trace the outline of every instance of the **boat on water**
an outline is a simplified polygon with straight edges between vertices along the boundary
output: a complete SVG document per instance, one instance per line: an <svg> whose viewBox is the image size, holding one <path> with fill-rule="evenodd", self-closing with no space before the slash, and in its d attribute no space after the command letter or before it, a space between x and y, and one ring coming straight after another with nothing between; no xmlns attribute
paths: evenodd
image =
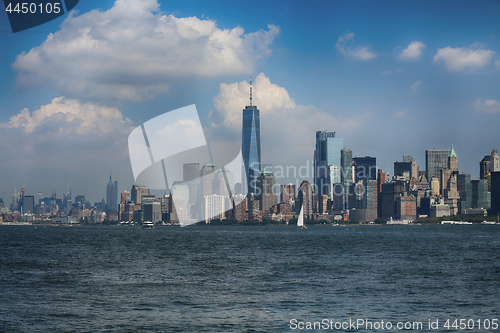
<svg viewBox="0 0 500 333"><path fill-rule="evenodd" d="M154 223L150 221L147 221L143 222L142 228L147 229L153 229L154 227Z"/></svg>
<svg viewBox="0 0 500 333"><path fill-rule="evenodd" d="M304 224L303 211L303 207L302 205L299 216L297 223L297 227L298 226L303 229L307 229L307 228Z"/></svg>

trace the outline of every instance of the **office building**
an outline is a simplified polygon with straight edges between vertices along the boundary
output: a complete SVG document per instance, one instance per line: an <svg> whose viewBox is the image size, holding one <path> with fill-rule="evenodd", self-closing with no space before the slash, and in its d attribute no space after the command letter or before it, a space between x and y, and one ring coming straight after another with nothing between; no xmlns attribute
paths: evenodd
<svg viewBox="0 0 500 333"><path fill-rule="evenodd" d="M34 196L27 195L23 197L22 204L22 213L25 214L33 214L35 213L34 208L35 210Z"/></svg>
<svg viewBox="0 0 500 333"><path fill-rule="evenodd" d="M216 194L214 190L214 186L216 174L215 172L217 168L214 163L208 162L200 169L200 188L199 190L201 198L208 195ZM200 202L204 202L201 199Z"/></svg>
<svg viewBox="0 0 500 333"><path fill-rule="evenodd" d="M142 186L134 185L133 186L130 193L131 199L136 205L140 205L142 202L142 196L145 195L149 195L149 191L146 186Z"/></svg>
<svg viewBox="0 0 500 333"><path fill-rule="evenodd" d="M116 201L116 196L115 185L113 182L110 173L110 179L108 185L107 183L106 200L107 210L109 211L113 211L117 210Z"/></svg>
<svg viewBox="0 0 500 333"><path fill-rule="evenodd" d="M154 223L156 223L162 220L161 210L161 206L160 202L154 201L152 202L147 202L143 203L142 209L143 211L143 220L146 221L150 221Z"/></svg>
<svg viewBox="0 0 500 333"><path fill-rule="evenodd" d="M431 150L426 150L425 156L426 162L426 179L431 181L433 177L437 177L437 178L441 183L441 169L445 169L449 167L449 159L451 150L438 150L435 149Z"/></svg>
<svg viewBox="0 0 500 333"><path fill-rule="evenodd" d="M316 141L314 157L314 174L315 190L319 198L324 194L330 195L332 181L330 167L333 166L341 167L341 151L343 148L343 139L336 137L335 131L316 131Z"/></svg>
<svg viewBox="0 0 500 333"><path fill-rule="evenodd" d="M252 84L250 81L250 105L246 106L243 110L242 139L242 152L245 170L247 177L249 195L252 193L256 193L256 181L260 173L261 161L260 123L260 111L252 103Z"/></svg>
<svg viewBox="0 0 500 333"><path fill-rule="evenodd" d="M263 211L267 211L273 206L277 205L277 195L275 185L275 178L273 172L268 169L264 169L260 174L258 180L258 199L260 202L260 209Z"/></svg>
<svg viewBox="0 0 500 333"><path fill-rule="evenodd" d="M192 180L199 178L200 174L200 170L199 163L184 163L183 166L183 182L188 182L189 194L189 200L190 204L195 204L197 201L198 192L200 183Z"/></svg>
<svg viewBox="0 0 500 333"><path fill-rule="evenodd" d="M366 156L364 157L354 157L353 162L355 169L355 181L357 182L361 180L366 185L366 180L375 180L376 182L377 176L376 157Z"/></svg>
<svg viewBox="0 0 500 333"><path fill-rule="evenodd" d="M492 172L495 172L500 171L500 165L499 156L496 150L494 148L491 153L491 155L486 155L480 162L480 179L486 179L488 174Z"/></svg>
<svg viewBox="0 0 500 333"><path fill-rule="evenodd" d="M346 187L350 185L350 184L354 182L353 173L353 167L352 150L347 148L343 148L341 151L341 181Z"/></svg>
<svg viewBox="0 0 500 333"><path fill-rule="evenodd" d="M478 180L469 180L465 185L466 191L465 200L461 200L461 213L465 214L466 210L478 208L482 208L487 210L491 208L491 194L488 190L488 183L486 179L480 179Z"/></svg>
<svg viewBox="0 0 500 333"><path fill-rule="evenodd" d="M491 204L490 215L496 215L500 214L500 171L496 171L491 173Z"/></svg>

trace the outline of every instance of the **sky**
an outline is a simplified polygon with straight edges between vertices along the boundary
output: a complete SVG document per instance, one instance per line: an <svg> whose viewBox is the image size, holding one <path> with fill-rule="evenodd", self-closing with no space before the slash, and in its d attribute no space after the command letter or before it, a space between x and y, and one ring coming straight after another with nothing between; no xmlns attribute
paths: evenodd
<svg viewBox="0 0 500 333"><path fill-rule="evenodd" d="M9 205L12 194L24 187L27 195L49 196L54 188L59 198L71 188L73 196L83 193L90 202L98 202L105 196L110 174L119 184L119 191L130 190L134 180L128 153L127 138L134 128L159 115L192 104L196 105L207 140L241 142L241 110L249 103L249 80L253 78L253 103L260 109L262 161L279 168L309 166L310 181L316 130L332 130L356 156L376 156L378 167L393 175L393 162L401 161L405 154L413 155L420 169L425 170L425 149L451 149L452 142L459 159L459 171L479 178L479 160L500 146L500 1L263 1L237 2L231 1L81 0L72 12L40 26L12 34L5 11L0 14L0 140L1 168L0 197ZM294 182L293 175L276 179L278 183Z"/></svg>

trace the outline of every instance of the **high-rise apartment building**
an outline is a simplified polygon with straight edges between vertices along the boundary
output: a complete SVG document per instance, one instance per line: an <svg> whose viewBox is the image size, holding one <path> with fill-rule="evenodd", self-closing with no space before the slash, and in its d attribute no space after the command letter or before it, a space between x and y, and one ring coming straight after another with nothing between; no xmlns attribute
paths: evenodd
<svg viewBox="0 0 500 333"><path fill-rule="evenodd" d="M341 151L343 147L343 139L335 137L335 131L316 131L316 143L314 157L314 175L315 189L317 192L318 197L320 197L324 194L330 195L331 186L332 180L330 166L338 166L340 169L341 163Z"/></svg>
<svg viewBox="0 0 500 333"><path fill-rule="evenodd" d="M257 192L256 183L257 179L260 173L261 161L260 125L260 113L256 106L252 104L252 84L250 81L250 105L246 106L243 110L242 139L242 152L245 170L247 177L249 195Z"/></svg>
<svg viewBox="0 0 500 333"><path fill-rule="evenodd" d="M304 217L311 218L312 214L313 214L312 197L312 188L311 184L307 181L303 181L300 186L298 192L299 204L296 208L296 212L299 213L302 206Z"/></svg>

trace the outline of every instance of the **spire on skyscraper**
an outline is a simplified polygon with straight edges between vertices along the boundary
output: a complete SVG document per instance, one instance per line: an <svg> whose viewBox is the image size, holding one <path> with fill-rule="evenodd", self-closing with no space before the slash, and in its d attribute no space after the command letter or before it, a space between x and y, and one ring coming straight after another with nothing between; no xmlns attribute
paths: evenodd
<svg viewBox="0 0 500 333"><path fill-rule="evenodd" d="M458 157L457 156L455 152L453 142L452 144L452 148L450 154L450 156L454 157Z"/></svg>
<svg viewBox="0 0 500 333"><path fill-rule="evenodd" d="M250 106L252 106L252 78L250 75Z"/></svg>

